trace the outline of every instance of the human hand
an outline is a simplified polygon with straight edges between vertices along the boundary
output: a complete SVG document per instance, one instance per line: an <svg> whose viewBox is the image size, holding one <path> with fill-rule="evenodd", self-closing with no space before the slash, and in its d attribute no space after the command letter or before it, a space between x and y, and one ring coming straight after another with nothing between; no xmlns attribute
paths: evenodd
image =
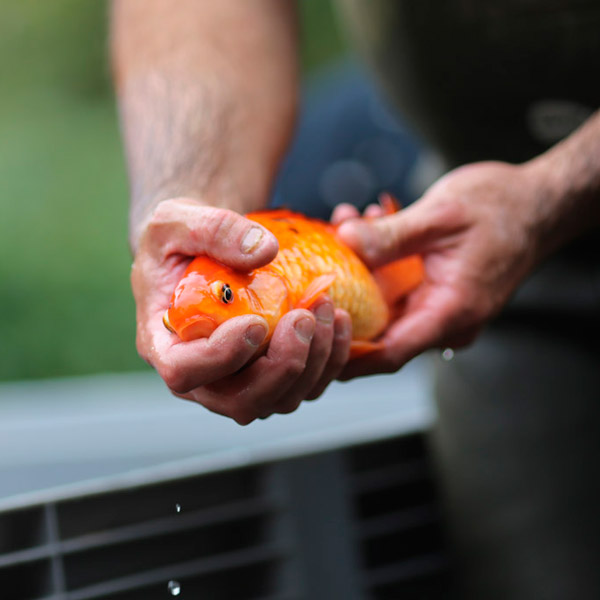
<svg viewBox="0 0 600 600"><path fill-rule="evenodd" d="M470 344L488 320L498 313L518 285L539 259L538 231L542 230L543 210L537 174L534 167L493 162L471 164L452 171L432 186L419 201L402 211L390 216L382 216L381 210L374 206L367 209L367 215L375 218L369 221L355 219L359 213L347 205L342 205L334 211L333 222L342 223L338 234L362 256L368 266L375 267L414 253L423 255L426 274L425 281L407 297L405 309L400 318L390 324L383 336L384 349L350 361L342 373L341 380L376 373L396 371L412 358L430 348L456 348Z"/></svg>
<svg viewBox="0 0 600 600"><path fill-rule="evenodd" d="M216 329L210 337L184 343L165 328L162 318L176 286L193 256L206 254L234 268L249 271L270 262L277 252L277 241L266 229L234 212L224 209L202 206L190 199L174 199L161 202L148 222L143 226L131 276L137 312L137 346L139 354L156 369L171 391L177 396L197 402L214 412L230 417L240 424L247 424L259 417L264 418L274 413L289 413L296 409L302 400L316 398L340 372L348 357L351 332L350 318L344 311L334 310L331 300L324 296L309 310L290 311L278 324L266 353L250 364L266 334L267 324L261 316L249 315L229 320Z"/></svg>

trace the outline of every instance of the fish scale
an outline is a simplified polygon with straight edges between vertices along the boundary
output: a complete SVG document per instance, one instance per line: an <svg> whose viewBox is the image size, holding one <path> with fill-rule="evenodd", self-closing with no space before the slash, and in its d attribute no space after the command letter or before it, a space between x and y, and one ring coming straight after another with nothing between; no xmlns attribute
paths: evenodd
<svg viewBox="0 0 600 600"><path fill-rule="evenodd" d="M247 216L270 230L278 238L280 249L277 256L268 266L285 279L292 294L297 300L301 298L308 285L318 276L336 272L336 278L330 287L328 293L336 306L347 311L352 319L354 339L369 340L382 331L388 320L388 307L372 275L355 253L336 239L333 226L317 221L310 221L301 216L288 216L283 219L268 218L268 213L255 213Z"/></svg>

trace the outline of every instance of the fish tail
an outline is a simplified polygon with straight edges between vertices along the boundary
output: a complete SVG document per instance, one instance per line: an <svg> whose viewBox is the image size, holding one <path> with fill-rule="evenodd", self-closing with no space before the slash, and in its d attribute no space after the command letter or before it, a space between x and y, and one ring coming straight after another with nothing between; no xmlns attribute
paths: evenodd
<svg viewBox="0 0 600 600"><path fill-rule="evenodd" d="M376 351L383 350L385 347L384 343L379 341L375 341L353 340L350 347L350 360L369 354Z"/></svg>

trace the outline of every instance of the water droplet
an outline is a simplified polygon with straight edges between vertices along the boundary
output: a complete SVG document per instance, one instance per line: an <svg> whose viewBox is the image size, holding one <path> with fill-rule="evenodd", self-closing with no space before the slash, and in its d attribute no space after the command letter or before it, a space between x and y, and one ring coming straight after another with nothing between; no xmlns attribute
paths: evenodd
<svg viewBox="0 0 600 600"><path fill-rule="evenodd" d="M177 513L180 513L181 511L181 505L178 503L175 504L175 509Z"/></svg>
<svg viewBox="0 0 600 600"><path fill-rule="evenodd" d="M169 593L173 596L177 596L180 594L181 590L181 586L179 582L175 580L170 580L168 583L168 589Z"/></svg>
<svg viewBox="0 0 600 600"><path fill-rule="evenodd" d="M454 357L454 350L451 348L446 348L442 351L441 355L443 360L448 361L452 360Z"/></svg>

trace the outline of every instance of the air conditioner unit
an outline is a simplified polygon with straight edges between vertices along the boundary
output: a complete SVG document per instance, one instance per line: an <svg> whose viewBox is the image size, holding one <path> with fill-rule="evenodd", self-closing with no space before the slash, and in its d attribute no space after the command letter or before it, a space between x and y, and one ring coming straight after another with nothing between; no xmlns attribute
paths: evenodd
<svg viewBox="0 0 600 600"><path fill-rule="evenodd" d="M449 598L450 574L424 436L432 418L426 364L415 360L398 375L363 379L347 384L334 384L320 401L305 404L294 415L278 416L242 428L199 407L173 399L153 373L0 385L0 597L4 600L162 600L178 596L183 599L344 600L376 598L426 599Z"/></svg>

